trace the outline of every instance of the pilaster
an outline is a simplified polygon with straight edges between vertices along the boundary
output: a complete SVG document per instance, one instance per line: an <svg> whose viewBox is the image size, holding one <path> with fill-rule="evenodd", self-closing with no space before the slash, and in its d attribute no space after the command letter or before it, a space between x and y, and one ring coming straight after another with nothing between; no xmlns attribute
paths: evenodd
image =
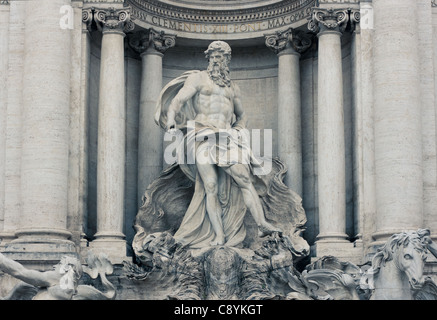
<svg viewBox="0 0 437 320"><path fill-rule="evenodd" d="M7 107L7 85L8 65L9 51L8 53L9 29L9 3L6 1L0 3L0 232L3 232L5 209L5 179L6 157L6 129Z"/></svg>

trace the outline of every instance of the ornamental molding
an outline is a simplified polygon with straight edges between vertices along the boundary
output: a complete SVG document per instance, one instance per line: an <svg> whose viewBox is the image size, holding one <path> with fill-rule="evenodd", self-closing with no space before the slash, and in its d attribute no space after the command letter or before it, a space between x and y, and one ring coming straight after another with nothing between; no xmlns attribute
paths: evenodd
<svg viewBox="0 0 437 320"><path fill-rule="evenodd" d="M437 0L432 0L431 3L432 8L433 7L437 7Z"/></svg>

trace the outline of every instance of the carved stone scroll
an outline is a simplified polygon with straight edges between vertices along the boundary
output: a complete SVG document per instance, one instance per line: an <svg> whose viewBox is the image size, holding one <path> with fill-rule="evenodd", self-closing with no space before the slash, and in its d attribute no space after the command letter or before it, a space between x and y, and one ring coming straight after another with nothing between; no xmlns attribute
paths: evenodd
<svg viewBox="0 0 437 320"><path fill-rule="evenodd" d="M277 54L287 48L293 48L296 52L301 53L305 52L312 44L311 38L306 34L304 32L295 30L291 28L284 31L279 31L273 34L266 35L265 45Z"/></svg>
<svg viewBox="0 0 437 320"><path fill-rule="evenodd" d="M360 15L359 11L350 9L336 9L330 8L326 9L320 8L313 8L312 14L308 24L308 29L313 32L317 33L328 30L333 31L344 32L348 26L350 21L352 24L360 22Z"/></svg>
<svg viewBox="0 0 437 320"><path fill-rule="evenodd" d="M129 32L133 30L135 26L130 17L130 12L129 8L121 9L116 9L111 7L108 9L99 9L94 12L94 19L96 23L98 29L104 32L108 31L112 31Z"/></svg>
<svg viewBox="0 0 437 320"><path fill-rule="evenodd" d="M152 48L161 53L163 53L176 44L176 36L167 34L163 32L159 32L153 29L148 29L150 30L142 32L136 34L129 38L128 42L130 47L137 53L144 53L147 49Z"/></svg>

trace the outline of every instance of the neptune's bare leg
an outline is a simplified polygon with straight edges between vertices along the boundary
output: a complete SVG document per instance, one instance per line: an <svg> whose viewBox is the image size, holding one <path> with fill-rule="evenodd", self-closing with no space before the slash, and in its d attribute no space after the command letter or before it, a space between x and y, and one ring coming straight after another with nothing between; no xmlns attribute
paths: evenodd
<svg viewBox="0 0 437 320"><path fill-rule="evenodd" d="M218 199L218 182L217 167L213 164L202 164L198 163L197 166L198 172L203 182L206 194L206 205L207 213L211 223L216 235L215 239L211 243L211 245L223 245L225 242L225 237L223 228L222 215L222 209Z"/></svg>
<svg viewBox="0 0 437 320"><path fill-rule="evenodd" d="M254 186L251 181L250 177L249 168L242 164L236 164L226 169L227 173L232 176L232 177L238 185L242 193L245 205L250 211L259 229L259 235L262 237L271 234L275 232L282 233L280 229L272 225L266 221L263 208L257 192Z"/></svg>

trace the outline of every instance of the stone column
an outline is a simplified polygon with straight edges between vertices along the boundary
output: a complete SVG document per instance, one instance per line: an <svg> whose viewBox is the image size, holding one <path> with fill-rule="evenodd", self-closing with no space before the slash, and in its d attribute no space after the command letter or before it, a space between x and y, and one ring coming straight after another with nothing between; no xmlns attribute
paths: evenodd
<svg viewBox="0 0 437 320"><path fill-rule="evenodd" d="M6 252L18 254L12 257L21 260L58 260L62 254L75 252L74 244L69 240L71 233L67 231L67 211L69 120L70 88L70 30L60 28L59 20L60 16L59 11L62 6L71 4L69 0L43 0L41 1L27 1L25 7L25 34L24 45L26 49L24 57L23 98L23 116L21 167L21 208L20 225L15 233L18 238L7 245Z"/></svg>
<svg viewBox="0 0 437 320"><path fill-rule="evenodd" d="M318 166L319 223L319 229L318 242L328 241L343 242L348 238L345 232L346 224L346 197L345 174L345 147L344 124L343 95L342 61L341 48L341 37L349 18L348 12L344 10L318 9L313 10L313 17L309 25L310 30L317 32L319 45L318 58Z"/></svg>
<svg viewBox="0 0 437 320"><path fill-rule="evenodd" d="M310 39L301 33L297 33L291 29L271 35L266 36L266 45L278 55L278 154L280 159L285 162L288 170L284 180L285 184L301 196L302 196L302 156L301 133L301 101L300 78L300 54L311 45Z"/></svg>
<svg viewBox="0 0 437 320"><path fill-rule="evenodd" d="M138 200L140 206L145 191L149 184L161 173L163 166L163 140L161 128L154 121L154 116L156 109L156 105L162 86L162 61L164 52L175 45L175 36L158 33L152 29L136 35L130 39L129 43L132 48L141 55L142 63L142 71L139 116L138 151Z"/></svg>
<svg viewBox="0 0 437 320"><path fill-rule="evenodd" d="M8 64L8 58L9 54L8 49L8 44L9 36L8 38L9 24L9 4L6 0L5 2L0 2L0 232L2 232L4 225L5 203L5 185L6 143L6 128L7 106L7 86Z"/></svg>
<svg viewBox="0 0 437 320"><path fill-rule="evenodd" d="M422 131L420 91L419 55L417 1L413 0L374 0L374 40L373 44L374 58L374 71L375 149L376 195L376 231L373 235L376 244L380 244L394 233L409 229L416 229L422 227L423 217Z"/></svg>
<svg viewBox="0 0 437 320"><path fill-rule="evenodd" d="M124 31L132 26L129 22L129 12L123 9L119 10L112 8L106 10L99 10L94 13L94 18L102 33L100 77L98 126L97 187L97 232L91 246L106 253L113 263L120 262L126 255L126 247L125 236L123 232L124 208L125 158L125 119L126 115L125 104L124 40L125 35Z"/></svg>

